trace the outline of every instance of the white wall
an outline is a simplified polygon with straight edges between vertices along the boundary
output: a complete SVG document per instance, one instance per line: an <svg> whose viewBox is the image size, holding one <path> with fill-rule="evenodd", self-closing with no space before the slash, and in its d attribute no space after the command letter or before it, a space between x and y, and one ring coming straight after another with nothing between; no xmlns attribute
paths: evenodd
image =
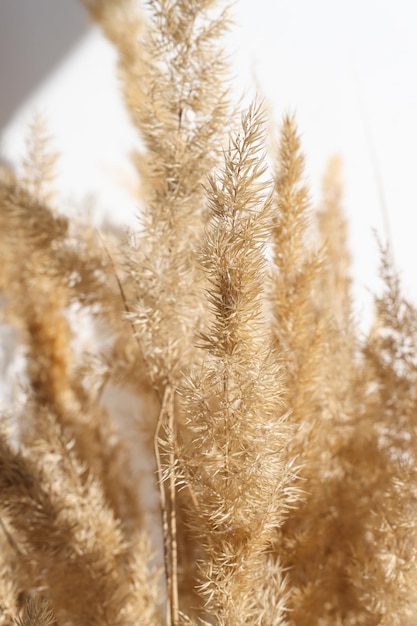
<svg viewBox="0 0 417 626"><path fill-rule="evenodd" d="M235 9L237 25L230 37L230 44L234 51L234 71L238 91L250 86L254 73L262 90L271 102L277 123L285 110L294 111L297 115L307 157L307 173L311 182L314 201L318 198L321 174L330 155L337 151L344 157L346 188L345 204L351 227L357 295L366 308L370 299L366 288L374 285L378 262L372 228L383 234L380 191L386 205L395 259L404 276L408 291L416 296L414 269L417 259L416 212L414 187L415 149L417 142L417 85L415 77L417 42L415 35L417 4L413 0L275 0L238 0ZM47 112L57 145L63 150L61 180L67 200L77 202L91 191L98 194L98 202L127 221L136 209L134 203L121 188L131 174L124 155L135 142L117 93L114 52L94 29L76 44L87 26L83 12L74 0L0 0L0 112L0 125L8 118L1 144L3 155L14 162L23 152L25 122L34 107ZM62 57L72 42L74 51L62 61ZM377 157L372 161L371 152L374 147ZM10 117L11 105L16 114ZM18 100L25 105L19 110Z"/></svg>

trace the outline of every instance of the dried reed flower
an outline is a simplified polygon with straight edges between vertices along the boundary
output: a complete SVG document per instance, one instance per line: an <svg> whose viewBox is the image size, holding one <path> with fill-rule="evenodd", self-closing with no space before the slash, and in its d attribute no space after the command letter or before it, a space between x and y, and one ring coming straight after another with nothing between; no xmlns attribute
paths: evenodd
<svg viewBox="0 0 417 626"><path fill-rule="evenodd" d="M272 594L277 611L276 623L284 624L285 600L284 582L271 588L263 577L266 566L274 572L271 581L282 575L278 562L267 561L266 552L276 526L281 525L294 498L291 488L291 470L284 450L290 436L281 400L282 386L278 362L268 340L268 327L262 315L263 282L265 278L263 249L267 240L271 201L263 178L266 168L259 153L262 148L262 116L259 109L253 107L243 116L241 132L232 138L221 174L210 178L207 190L212 219L207 231L201 259L209 281L208 297L213 318L207 331L201 335L201 343L207 354L200 370L193 373L186 396L187 425L191 433L190 442L184 453L186 460L186 481L190 482L199 506L194 512L193 529L201 541L207 555L204 562L202 590L206 598L206 612L220 624L267 624L269 617L262 618Z"/></svg>
<svg viewBox="0 0 417 626"><path fill-rule="evenodd" d="M56 621L52 610L50 609L47 601L42 601L36 597L34 598L29 598L24 608L22 615L16 619L16 624L19 626L52 626Z"/></svg>
<svg viewBox="0 0 417 626"><path fill-rule="evenodd" d="M141 211L139 228L128 237L108 225L99 231L77 218L63 216L53 194L54 159L43 120L35 120L21 173L0 169L0 287L4 302L3 321L15 327L17 340L23 346L25 383L21 409L12 414L15 436L8 432L3 418L0 439L0 624L62 624L170 626L216 625L221 626L412 626L416 620L416 461L417 308L402 295L399 279L386 252L382 252L383 293L375 300L376 320L365 340L353 325L347 239L338 162L333 160L325 177L321 207L314 215L303 178L304 160L294 118L285 115L272 175L265 161L264 113L254 104L237 123L230 107L222 38L229 26L228 9L215 0L150 0L142 10L134 0L82 0L118 52L121 89L140 144L133 158ZM81 345L77 330L81 319L91 325L89 344Z"/></svg>

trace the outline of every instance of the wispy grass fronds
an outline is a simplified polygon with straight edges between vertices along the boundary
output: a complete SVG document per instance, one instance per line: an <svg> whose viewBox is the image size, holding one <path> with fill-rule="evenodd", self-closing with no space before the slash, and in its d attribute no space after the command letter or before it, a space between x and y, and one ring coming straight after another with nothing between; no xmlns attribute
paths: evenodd
<svg viewBox="0 0 417 626"><path fill-rule="evenodd" d="M146 618L143 623L156 624L157 591L151 587L151 577L145 586L143 577L137 582L130 546L124 541L119 524L106 505L99 485L93 478L88 476L71 451L71 444L46 415L43 435L35 440L30 451L15 452L3 437L0 451L1 457L0 502L1 510L7 515L14 540L32 571L34 588L43 589L53 604L57 617L63 623L126 624ZM146 551L142 549L142 558L147 561Z"/></svg>
<svg viewBox="0 0 417 626"><path fill-rule="evenodd" d="M57 622L52 611L49 606L47 601L35 597L28 599L21 615L17 618L16 622L17 626L51 626Z"/></svg>
<svg viewBox="0 0 417 626"><path fill-rule="evenodd" d="M267 241L271 202L264 176L266 168L262 159L262 113L254 106L243 116L241 132L232 137L221 173L210 178L207 190L212 217L200 258L210 284L208 295L212 317L208 330L200 338L206 354L202 368L193 373L186 396L187 423L191 441L186 450L186 475L198 503L193 515L193 531L205 549L202 590L206 600L206 612L220 624L266 624L268 619L260 618L273 592L277 607L285 603L283 586L270 588L264 574L267 563L266 551L276 526L282 524L294 498L291 488L291 473L285 451L290 433L284 414L281 376L277 358L268 341L269 333L262 309L265 274L264 248ZM279 565L275 563L276 575L280 575Z"/></svg>
<svg viewBox="0 0 417 626"><path fill-rule="evenodd" d="M56 240L61 240L66 234L68 227L68 220L64 217L55 217L45 202L36 196L32 196L27 187L20 182L12 172L5 170L1 171L0 199L2 208L1 216L2 226L8 236L5 242L16 240L21 237L25 237L27 244L33 246L42 244L46 248L52 246Z"/></svg>
<svg viewBox="0 0 417 626"><path fill-rule="evenodd" d="M305 496L301 505L284 524L277 545L277 552L282 555L293 589L289 604L292 623L302 626L331 618L346 620L345 601L353 607L354 603L346 574L340 564L348 558L346 545L350 531L354 537L357 518L348 514L351 492L340 491L346 468L340 453L350 435L349 418L355 411L351 396L354 377L354 346L348 331L349 315L342 319L338 302L324 296L337 270L322 241L315 239L307 187L303 180L304 161L294 119L286 116L282 125L275 182L275 201L276 213L273 231L273 268L271 288L271 301L274 318L273 327L277 344L284 353L287 391L285 399L297 429L289 448L300 460ZM350 302L345 292L344 312L349 311Z"/></svg>
<svg viewBox="0 0 417 626"><path fill-rule="evenodd" d="M294 118L286 116L282 124L276 167L274 194L276 211L273 228L273 279L271 297L274 320L274 331L278 348L288 355L287 371L290 377L289 386L292 391L293 397L301 406L302 402L298 389L303 393L304 386L300 381L301 369L309 366L306 354L317 341L317 326L312 298L321 258L314 248L310 227L311 211L307 186L303 180L304 170L304 160ZM300 419L304 415L301 408L294 412L294 419Z"/></svg>
<svg viewBox="0 0 417 626"><path fill-rule="evenodd" d="M415 589L416 572L416 517L415 462L417 451L416 431L417 333L417 311L414 305L403 295L399 277L395 269L388 249L381 249L381 277L384 285L382 294L376 298L376 318L365 347L367 392L365 420L369 420L368 431L373 430L377 445L379 456L369 469L373 476L372 487L372 514L369 524L369 532L375 541L375 564L372 569L368 558L362 566L368 570L369 587L365 601L381 614L381 625L391 623L397 625L413 622L417 605Z"/></svg>
<svg viewBox="0 0 417 626"><path fill-rule="evenodd" d="M320 279L321 284L318 290L319 298L330 314L340 326L346 325L351 317L351 297L350 293L351 279L349 274L351 262L348 245L348 227L342 208L343 193L342 178L342 162L340 157L336 156L330 160L323 179L321 207L318 212L318 226L320 238L325 248L325 258Z"/></svg>
<svg viewBox="0 0 417 626"><path fill-rule="evenodd" d="M22 171L0 170L0 283L3 323L14 325L20 372L4 364L5 375L19 390L19 410L12 410L13 438L2 421L0 443L0 625L49 624L54 614L59 625L236 626L414 626L417 618L416 489L417 308L403 296L395 269L385 253L382 262L383 293L375 300L376 320L364 339L353 324L346 231L338 162L330 163L318 212L311 210L299 137L294 118L285 115L272 174L264 157L264 114L254 105L238 121L230 111L222 37L229 26L228 11L216 0L151 0L143 6L134 0L82 0L117 50L122 91L138 140L135 162L140 213L138 229L128 235L107 224L98 230L60 212L59 193L52 202L54 160L42 122L35 122Z"/></svg>
<svg viewBox="0 0 417 626"><path fill-rule="evenodd" d="M221 147L220 139L227 124L228 105L223 84L225 65L218 42L227 27L227 18L216 2L175 2L164 0L150 2L144 19L138 12L138 7L132 2L87 2L92 14L116 44L120 57L121 75L129 108L144 144L143 158L136 158L142 188L144 237L139 239L137 248L131 255L131 270L136 283L136 292L130 307L134 313L133 319L140 335L149 370L149 377L157 386L163 385L184 358L192 345L195 312L200 306L195 296L195 289L199 279L195 269L193 246L200 236L203 223L201 217L205 209L202 184ZM181 324L182 334L173 341L170 329L176 324Z"/></svg>
<svg viewBox="0 0 417 626"><path fill-rule="evenodd" d="M125 97L131 117L143 143L143 151L134 158L140 178L142 211L141 215L142 229L128 253L127 269L135 288L125 291L128 316L134 327L146 370L147 380L155 390L159 407L148 415L148 431L154 429L154 446L162 507L167 579L168 607L174 624L178 620L178 603L175 598L177 585L175 546L176 486L173 474L176 463L175 441L179 418L174 401L175 391L182 377L182 370L189 367L195 356L194 341L197 329L204 323L205 313L199 294L202 277L196 263L195 249L208 215L202 186L220 153L224 133L228 123L228 103L224 78L226 68L221 47L221 38L228 25L226 14L218 2L152 0L141 17L132 2L88 2L91 13L115 43L119 53L119 66ZM193 564L182 561L182 571L193 569ZM166 410L166 397L171 408ZM168 482L162 480L168 474Z"/></svg>
<svg viewBox="0 0 417 626"><path fill-rule="evenodd" d="M58 159L58 154L51 147L51 141L46 118L38 113L34 117L30 127L26 149L27 155L24 161L24 172L22 180L24 186L30 194L40 202L48 203L53 200L56 171L56 167Z"/></svg>
<svg viewBox="0 0 417 626"><path fill-rule="evenodd" d="M20 561L21 555L17 549L15 544L8 531L3 514L0 521L0 544L1 548L0 569L0 622L1 626L8 626L14 623L18 616L19 610L19 595L22 590L22 584L20 577L22 564Z"/></svg>

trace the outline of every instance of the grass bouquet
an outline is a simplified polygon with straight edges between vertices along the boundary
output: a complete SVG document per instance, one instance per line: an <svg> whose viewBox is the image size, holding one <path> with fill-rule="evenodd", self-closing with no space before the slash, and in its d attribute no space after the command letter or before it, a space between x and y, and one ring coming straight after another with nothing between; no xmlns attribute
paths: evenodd
<svg viewBox="0 0 417 626"><path fill-rule="evenodd" d="M416 486L417 312L403 294L387 250L381 249L382 292L375 299L374 321L364 337L353 321L346 224L343 216L339 161L333 160L324 176L321 205L313 209L303 176L304 160L295 120L286 115L276 136L268 137L265 114L256 102L242 112L232 104L223 38L230 26L228 8L215 0L150 0L142 7L132 0L84 0L85 8L117 49L120 86L141 147L131 156L137 177L138 223L130 233L107 223L96 229L87 218L66 216L54 197L54 157L40 123L32 129L22 169L2 168L0 175L2 317L20 347L23 365L19 386L20 405L2 416L0 442L0 624L7 626L191 626L413 626L417 623ZM78 332L86 324L90 330L86 341Z"/></svg>

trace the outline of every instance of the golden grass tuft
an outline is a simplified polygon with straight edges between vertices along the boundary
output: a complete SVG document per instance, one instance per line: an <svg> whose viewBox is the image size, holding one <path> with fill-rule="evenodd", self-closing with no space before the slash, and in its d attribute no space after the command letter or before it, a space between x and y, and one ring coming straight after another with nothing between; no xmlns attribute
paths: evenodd
<svg viewBox="0 0 417 626"><path fill-rule="evenodd" d="M367 336L361 335L353 320L347 235L339 161L333 159L324 177L321 206L314 209L304 177L304 159L295 119L285 115L272 159L267 156L264 111L255 103L238 117L231 103L222 39L230 25L228 8L216 0L152 0L140 8L134 0L83 0L83 4L118 51L121 89L142 148L133 157L141 211L139 228L128 235L110 226L98 230L79 218L64 217L54 194L53 170L56 157L50 150L44 121L37 119L31 131L21 174L4 169L0 173L0 282L3 323L13 327L25 367L17 385L20 397L0 426L0 625L147 626L413 626L417 621L417 488L416 465L417 310L404 296L388 251L381 250L382 293L375 298L375 319ZM80 340L81 325L89 324L88 340Z"/></svg>

